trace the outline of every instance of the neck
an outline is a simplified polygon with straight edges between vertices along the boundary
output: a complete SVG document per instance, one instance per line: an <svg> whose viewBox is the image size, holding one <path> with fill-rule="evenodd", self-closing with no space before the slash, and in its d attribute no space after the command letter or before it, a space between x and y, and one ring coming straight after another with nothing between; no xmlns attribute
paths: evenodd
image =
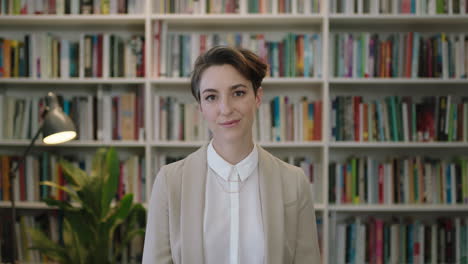
<svg viewBox="0 0 468 264"><path fill-rule="evenodd" d="M225 160L231 164L234 165L240 162L252 152L254 145L253 141L250 137L250 140L246 140L246 141L241 143L239 142L232 142L218 141L214 138L212 143L214 148L219 155Z"/></svg>

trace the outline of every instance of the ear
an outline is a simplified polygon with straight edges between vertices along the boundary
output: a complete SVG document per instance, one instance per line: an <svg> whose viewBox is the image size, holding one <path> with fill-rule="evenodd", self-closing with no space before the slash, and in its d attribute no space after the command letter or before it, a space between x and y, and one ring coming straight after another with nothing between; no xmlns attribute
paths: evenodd
<svg viewBox="0 0 468 264"><path fill-rule="evenodd" d="M259 108L262 102L263 94L263 88L261 87L259 87L257 91L256 98L256 104L257 108Z"/></svg>

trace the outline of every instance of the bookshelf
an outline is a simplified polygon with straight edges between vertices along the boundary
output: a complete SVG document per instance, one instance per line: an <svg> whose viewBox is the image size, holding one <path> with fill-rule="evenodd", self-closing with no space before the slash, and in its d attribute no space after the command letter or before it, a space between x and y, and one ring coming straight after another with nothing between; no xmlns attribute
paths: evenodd
<svg viewBox="0 0 468 264"><path fill-rule="evenodd" d="M305 34L320 34L321 48L321 76L268 77L264 79L265 100L272 100L276 96L287 95L297 98L304 95L313 100L322 100L321 131L322 139L313 141L257 142L279 157L308 156L315 163L320 164L322 193L315 207L322 239L321 243L324 263L335 263L333 244L336 224L342 219L363 215L392 215L405 217L414 212L417 217L468 216L468 204L336 204L329 202L329 169L327 165L333 162L343 162L352 156L372 156L384 160L389 156L426 156L450 159L457 156L464 156L468 147L468 141L449 142L377 141L366 142L354 141L333 141L330 132L332 123L331 100L336 96L346 96L359 95L373 100L382 99L386 96L404 95L420 98L426 95L441 96L449 94L460 97L467 96L466 87L468 79L457 77L450 78L404 77L336 77L333 68L335 55L332 36L348 32L383 32L384 36L394 32L423 32L428 34L443 32L464 33L467 38L468 11L454 12L453 6L454 0L446 0L452 9L441 12L422 6L408 13L400 10L402 4L413 0L398 0L399 5L394 5L392 0L374 1L388 4L387 8L373 7L371 12L359 12L359 5L366 6L369 0L354 0L357 11L334 12L338 0L291 1L290 13L273 6L281 4L282 0L259 0L272 8L270 13L250 13L248 0L231 1L239 6L238 12L225 14L211 13L205 9L210 0L192 1L201 5L192 13L156 13L155 4L169 1L144 0L143 12L139 14L116 14L10 15L0 14L0 37L23 38L23 33L50 32L78 42L80 34L106 32L125 36L140 35L145 37L144 47L145 77L110 77L92 78L81 76L74 78L0 77L0 93L4 95L21 96L27 94L40 95L49 90L59 91L66 96L80 94L96 96L103 90L111 91L111 95L139 90L143 96L144 137L137 140L121 140L109 139L80 140L56 147L37 146L39 150L45 149L60 153L75 152L82 154L90 154L98 147L114 145L123 156L138 155L145 159L146 197L149 197L153 181L162 158L171 156L182 157L202 145L205 141L163 140L154 138L154 131L159 125L155 124L154 95L180 97L183 102L194 102L190 95L188 78L159 75L155 74L154 48L156 44L155 27L160 22L166 25L166 33L185 34L216 34L241 33L245 36L264 33L268 41L280 42L286 33ZM18 154L29 144L27 139L0 139L0 153L10 155ZM46 206L39 202L20 202L19 206L24 212L46 210ZM300 3L304 3L309 11L316 2L320 4L320 12L299 11ZM0 210L7 209L10 203L1 201ZM425 4L437 0L424 0Z"/></svg>

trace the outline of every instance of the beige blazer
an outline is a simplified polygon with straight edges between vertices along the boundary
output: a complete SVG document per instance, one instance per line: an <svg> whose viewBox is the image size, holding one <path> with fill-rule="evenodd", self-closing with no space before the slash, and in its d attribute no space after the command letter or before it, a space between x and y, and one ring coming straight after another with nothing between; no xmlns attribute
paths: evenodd
<svg viewBox="0 0 468 264"><path fill-rule="evenodd" d="M205 187L207 172L207 143L198 150L183 160L162 167L155 181L150 200L143 257L143 264L188 263L204 263L203 232L203 222L205 199ZM321 263L317 234L315 214L308 181L301 169L288 164L273 156L259 146L259 187L265 239L265 263L271 264L300 263L316 264Z"/></svg>

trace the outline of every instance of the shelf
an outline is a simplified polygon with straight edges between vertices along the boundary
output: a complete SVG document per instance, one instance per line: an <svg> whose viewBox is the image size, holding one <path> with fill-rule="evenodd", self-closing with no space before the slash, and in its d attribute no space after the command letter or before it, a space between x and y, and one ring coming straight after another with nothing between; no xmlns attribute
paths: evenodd
<svg viewBox="0 0 468 264"><path fill-rule="evenodd" d="M0 25L8 25L12 26L23 25L57 25L58 23L61 25L108 25L145 25L145 15L127 14L116 14L114 15L0 15Z"/></svg>
<svg viewBox="0 0 468 264"><path fill-rule="evenodd" d="M266 148L319 148L324 146L324 143L320 141L312 141L308 142L258 142L259 145Z"/></svg>
<svg viewBox="0 0 468 264"><path fill-rule="evenodd" d="M0 83L13 84L145 84L145 78L85 78L80 78L60 79L62 78L50 79L26 78L0 78Z"/></svg>
<svg viewBox="0 0 468 264"><path fill-rule="evenodd" d="M57 209L47 205L45 202L32 202L16 201L15 204L17 209L24 209L35 210L35 209L39 210L50 209L50 210ZM10 209L11 207L11 202L9 201L0 201L0 209ZM317 211L323 211L325 207L324 204L314 204L314 209ZM148 209L148 203L142 203L143 206L147 209Z"/></svg>
<svg viewBox="0 0 468 264"><path fill-rule="evenodd" d="M16 201L15 204L16 208L19 209L42 209L40 210L49 209L56 209L49 206L44 202L32 202ZM11 202L9 201L0 201L0 209L10 209L11 207Z"/></svg>
<svg viewBox="0 0 468 264"><path fill-rule="evenodd" d="M424 25L426 26L432 24L440 25L441 24L451 24L460 25L468 23L468 15L426 15L404 14L381 14L377 15L365 14L354 15L342 14L330 14L329 16L330 26L343 25L369 25L370 22L373 25L380 25L384 24L399 25Z"/></svg>
<svg viewBox="0 0 468 264"><path fill-rule="evenodd" d="M62 144L52 145L48 145L37 141L35 145L37 147L104 147L108 146L123 147L132 147L134 148L143 147L146 145L144 142L134 141L116 141L104 142L88 140L79 141L81 140L77 140ZM0 140L0 146L3 147L7 146L8 147L25 147L29 145L30 141L28 140Z"/></svg>
<svg viewBox="0 0 468 264"><path fill-rule="evenodd" d="M468 84L468 79L453 79L431 78L330 78L330 84L388 84L425 84L423 85L430 84Z"/></svg>
<svg viewBox="0 0 468 264"><path fill-rule="evenodd" d="M330 148L468 148L468 142L330 142L329 145Z"/></svg>
<svg viewBox="0 0 468 264"><path fill-rule="evenodd" d="M310 148L317 147L315 148L323 147L325 143L318 141L311 142L256 142L261 146L267 148ZM167 148L194 148L199 147L208 142L206 141L194 141L190 142L176 141L158 141L151 144L152 147Z"/></svg>
<svg viewBox="0 0 468 264"><path fill-rule="evenodd" d="M193 141L189 142L179 141L158 141L156 142L151 143L152 148L153 147L164 148L196 148L200 147L207 142L205 141Z"/></svg>
<svg viewBox="0 0 468 264"><path fill-rule="evenodd" d="M299 77L295 78L270 78L268 77L263 80L262 84L269 85L283 85L288 84L286 85L303 84L312 84L319 85L324 83L323 79L317 78L303 78ZM190 78L154 78L150 80L152 84L163 85L190 85Z"/></svg>
<svg viewBox="0 0 468 264"><path fill-rule="evenodd" d="M317 211L321 211L325 210L325 205L322 203L318 203L313 205L314 206L314 210Z"/></svg>
<svg viewBox="0 0 468 264"><path fill-rule="evenodd" d="M248 25L263 26L280 25L297 26L320 25L323 21L323 16L318 14L301 15L281 14L274 15L270 14L247 14L243 15L237 14L162 14L153 14L150 19L157 20L163 20L172 25L193 26L202 26L225 25L236 25L243 26Z"/></svg>
<svg viewBox="0 0 468 264"><path fill-rule="evenodd" d="M404 212L426 212L430 213L437 212L458 212L463 211L468 212L468 204L464 205L452 205L430 204L425 204L413 205L415 204L407 205L390 205L384 204L386 205L329 205L329 211L346 212Z"/></svg>
<svg viewBox="0 0 468 264"><path fill-rule="evenodd" d="M15 84L87 84L144 84L147 79L145 78L75 78L63 79L59 78L53 79L43 79L22 77L20 78L0 78L0 83ZM331 78L330 84L347 84L351 85L356 84L423 84L425 85L430 84L468 84L468 79L450 79L428 78L420 78L416 79L406 78ZM277 84L282 85L286 84L290 85L299 84L315 84L319 85L324 83L324 80L319 78L304 78L300 77L290 78L268 78L268 77L263 80L263 84L273 85ZM189 78L153 78L149 80L153 84L176 85L183 85L191 83Z"/></svg>

